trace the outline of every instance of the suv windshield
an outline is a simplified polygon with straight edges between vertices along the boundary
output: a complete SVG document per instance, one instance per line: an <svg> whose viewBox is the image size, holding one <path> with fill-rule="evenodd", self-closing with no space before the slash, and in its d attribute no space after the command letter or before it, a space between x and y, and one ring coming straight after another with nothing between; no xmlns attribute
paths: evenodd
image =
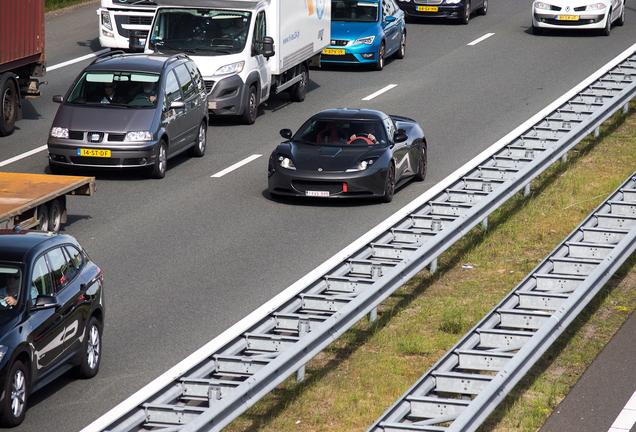
<svg viewBox="0 0 636 432"><path fill-rule="evenodd" d="M70 93L67 102L78 104L99 104L103 106L110 104L118 106L145 107L153 107L157 105L158 83L160 76L155 74L132 72L91 71L84 72Z"/></svg>
<svg viewBox="0 0 636 432"><path fill-rule="evenodd" d="M194 52L213 55L242 52L245 47L250 23L251 13L214 9L159 9L149 36L149 48L160 52L177 51Z"/></svg>
<svg viewBox="0 0 636 432"><path fill-rule="evenodd" d="M335 1L332 1L332 21L349 22L377 22L379 16L378 12L379 10L378 3L374 2L358 1L346 1L339 0Z"/></svg>
<svg viewBox="0 0 636 432"><path fill-rule="evenodd" d="M387 136L384 127L380 121L347 120L345 121L337 119L309 119L299 130L292 139L295 141L299 141L307 143L338 147L380 145L378 146L388 145Z"/></svg>
<svg viewBox="0 0 636 432"><path fill-rule="evenodd" d="M0 264L0 315L14 315L17 311L17 307L21 287L22 277L22 273L19 268L1 263Z"/></svg>

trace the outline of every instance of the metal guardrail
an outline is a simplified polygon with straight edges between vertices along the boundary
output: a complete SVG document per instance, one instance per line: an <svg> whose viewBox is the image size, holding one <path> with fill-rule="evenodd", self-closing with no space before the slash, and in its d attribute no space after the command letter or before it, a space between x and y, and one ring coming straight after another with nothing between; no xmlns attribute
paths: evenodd
<svg viewBox="0 0 636 432"><path fill-rule="evenodd" d="M636 248L636 171L518 285L388 410L374 424L368 432L392 431L391 432L475 431L501 401L600 290Z"/></svg>
<svg viewBox="0 0 636 432"><path fill-rule="evenodd" d="M292 374L298 372L299 381L304 378L304 365L367 314L374 318L379 304L412 277L430 264L434 272L437 257L479 223L487 224L487 216L512 196L523 189L528 193L530 181L556 161L566 157L568 151L584 137L593 132L618 109L625 108L636 92L636 85L632 78L636 73L635 45L630 52L625 52L609 72L596 73L585 82L583 90L576 89L557 101L559 105L536 123L511 139L505 138L490 155L465 169L465 173L409 206L405 214L391 220L391 225L346 253L341 261L320 267L320 272L312 272L289 297L277 298L276 305L263 307L245 324L234 327L195 353L85 429L104 431L135 431L153 428L163 431L178 431L220 430L245 411Z"/></svg>

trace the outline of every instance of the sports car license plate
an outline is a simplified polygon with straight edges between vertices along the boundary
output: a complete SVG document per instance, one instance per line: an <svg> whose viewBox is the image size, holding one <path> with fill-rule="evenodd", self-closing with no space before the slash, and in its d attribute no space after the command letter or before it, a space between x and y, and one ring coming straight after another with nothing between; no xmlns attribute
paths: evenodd
<svg viewBox="0 0 636 432"><path fill-rule="evenodd" d="M577 21L579 20L579 16L577 15L557 15L556 18L556 20L565 21Z"/></svg>
<svg viewBox="0 0 636 432"><path fill-rule="evenodd" d="M109 150L95 149L91 149L79 148L81 149L77 149L77 152L78 156L99 157L103 157L107 158L111 157L111 151Z"/></svg>
<svg viewBox="0 0 636 432"><path fill-rule="evenodd" d="M417 11L426 12L436 12L438 11L438 7L434 6L417 6Z"/></svg>
<svg viewBox="0 0 636 432"><path fill-rule="evenodd" d="M324 197L328 197L329 196L329 192L327 191L307 191L305 192L306 196Z"/></svg>
<svg viewBox="0 0 636 432"><path fill-rule="evenodd" d="M323 52L323 54L328 55L345 55L345 50L343 49L324 49Z"/></svg>

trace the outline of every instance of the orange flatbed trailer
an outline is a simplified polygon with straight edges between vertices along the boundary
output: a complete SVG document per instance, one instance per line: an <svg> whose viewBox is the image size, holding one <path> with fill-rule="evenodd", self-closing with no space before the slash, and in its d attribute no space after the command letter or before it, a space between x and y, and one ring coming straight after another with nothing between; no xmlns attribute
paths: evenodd
<svg viewBox="0 0 636 432"><path fill-rule="evenodd" d="M38 174L6 173L0 173L0 229L11 229L18 225L23 229L37 228L47 231L58 231L62 223L66 222L67 217L66 204L66 195L84 195L91 196L95 190L95 177L87 177Z"/></svg>

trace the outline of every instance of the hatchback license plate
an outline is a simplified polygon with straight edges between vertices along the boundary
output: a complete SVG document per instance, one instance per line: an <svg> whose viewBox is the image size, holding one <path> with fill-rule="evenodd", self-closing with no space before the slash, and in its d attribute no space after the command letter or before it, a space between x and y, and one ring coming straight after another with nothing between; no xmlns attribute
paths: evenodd
<svg viewBox="0 0 636 432"><path fill-rule="evenodd" d="M78 156L99 157L103 157L107 158L111 157L111 151L109 150L97 149L91 149L79 148L81 149L77 149L77 152Z"/></svg>
<svg viewBox="0 0 636 432"><path fill-rule="evenodd" d="M324 49L323 52L323 54L328 55L345 55L345 50L343 49Z"/></svg>
<svg viewBox="0 0 636 432"><path fill-rule="evenodd" d="M307 196L326 197L330 196L328 191L306 191L305 194Z"/></svg>
<svg viewBox="0 0 636 432"><path fill-rule="evenodd" d="M438 7L434 6L417 6L417 11L424 12L436 12L438 11Z"/></svg>
<svg viewBox="0 0 636 432"><path fill-rule="evenodd" d="M579 20L579 16L577 15L557 15L556 18L556 20L565 21L577 21Z"/></svg>

